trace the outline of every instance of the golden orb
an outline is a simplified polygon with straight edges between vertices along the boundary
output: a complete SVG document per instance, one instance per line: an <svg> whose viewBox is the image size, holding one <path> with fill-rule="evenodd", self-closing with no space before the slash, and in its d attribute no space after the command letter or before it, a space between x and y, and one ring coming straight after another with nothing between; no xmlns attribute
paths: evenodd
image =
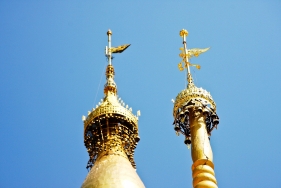
<svg viewBox="0 0 281 188"><path fill-rule="evenodd" d="M183 28L180 32L180 35L181 37L188 36L188 31L184 29Z"/></svg>

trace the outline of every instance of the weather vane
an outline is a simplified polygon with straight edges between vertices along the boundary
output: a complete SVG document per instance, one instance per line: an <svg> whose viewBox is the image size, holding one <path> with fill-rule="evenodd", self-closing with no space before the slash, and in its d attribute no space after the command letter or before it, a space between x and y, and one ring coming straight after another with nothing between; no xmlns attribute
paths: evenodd
<svg viewBox="0 0 281 188"><path fill-rule="evenodd" d="M188 83L191 84L192 84L192 78L190 72L190 68L188 67L192 66L196 67L198 70L199 68L200 70L201 66L197 64L192 64L189 62L189 58L194 57L194 56L197 57L202 53L203 53L210 49L211 48L198 49L200 48L187 49L186 40L186 36L188 36L188 31L184 29L183 28L180 32L180 35L183 39L183 43L184 47L182 49L182 47L180 48L181 52L179 55L182 59L182 60L178 65L179 70L182 71L186 68L188 72Z"/></svg>
<svg viewBox="0 0 281 188"><path fill-rule="evenodd" d="M105 51L106 57L108 58L108 62L110 66L111 65L112 55L112 53L121 53L125 50L131 45L129 44L127 44L116 47L111 47L111 37L112 33L110 29L107 31L108 39L108 46L106 46Z"/></svg>

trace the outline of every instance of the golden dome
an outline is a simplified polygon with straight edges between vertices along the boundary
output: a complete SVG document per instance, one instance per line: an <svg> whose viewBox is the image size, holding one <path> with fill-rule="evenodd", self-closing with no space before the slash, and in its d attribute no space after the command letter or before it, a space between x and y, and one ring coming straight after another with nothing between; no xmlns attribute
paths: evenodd
<svg viewBox="0 0 281 188"><path fill-rule="evenodd" d="M143 188L145 187L141 180L137 174L135 169L133 168L128 160L122 156L116 155L109 155L107 156L102 158L96 161L95 165L94 166L89 173L82 186L82 188Z"/></svg>

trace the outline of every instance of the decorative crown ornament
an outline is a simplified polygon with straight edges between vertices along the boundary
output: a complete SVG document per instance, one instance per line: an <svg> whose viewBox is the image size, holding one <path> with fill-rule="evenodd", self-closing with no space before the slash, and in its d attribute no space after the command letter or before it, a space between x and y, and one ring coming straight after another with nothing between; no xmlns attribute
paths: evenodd
<svg viewBox="0 0 281 188"><path fill-rule="evenodd" d="M87 165L87 169L92 167L97 159L105 155L120 155L128 158L134 168L136 168L133 156L134 156L134 150L140 139L138 132L138 114L137 116L132 113L132 108L126 107L124 103L117 95L117 86L114 80L115 72L111 62L112 58L112 53L121 53L131 45L124 45L117 47L111 47L111 37L112 33L110 30L107 32L109 45L106 48L106 56L108 60L108 65L106 69L106 83L104 87L104 97L99 104L88 113L88 116L81 116L84 123L84 143L87 149L90 158Z"/></svg>
<svg viewBox="0 0 281 188"><path fill-rule="evenodd" d="M178 65L179 70L182 71L187 68L187 77L188 83L187 88L181 91L177 96L174 102L174 106L173 111L174 120L173 125L177 135L180 133L185 136L185 144L189 145L191 144L190 125L189 114L191 110L198 110L204 113L205 117L205 121L208 134L210 136L213 129L216 128L219 123L219 118L216 113L216 105L209 92L208 92L202 88L198 88L194 85L192 77L190 71L190 66L193 66L200 70L200 65L192 64L189 62L189 58L194 57L198 57L200 54L205 52L211 48L199 49L200 48L187 49L186 41L186 37L188 34L187 30L184 29L180 31L180 35L183 39L183 43L184 47L180 48L181 52L179 55L182 59L182 61Z"/></svg>

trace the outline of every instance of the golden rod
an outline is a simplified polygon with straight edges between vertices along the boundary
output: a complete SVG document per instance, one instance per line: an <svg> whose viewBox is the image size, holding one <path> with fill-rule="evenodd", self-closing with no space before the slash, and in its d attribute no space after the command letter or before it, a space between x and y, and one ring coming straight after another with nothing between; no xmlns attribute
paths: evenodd
<svg viewBox="0 0 281 188"><path fill-rule="evenodd" d="M192 167L193 187L196 188L217 188L217 182L215 177L213 159L213 155L208 135L206 128L206 119L201 109L192 108L189 113L190 123L191 142L192 144L191 148L191 152L193 163Z"/></svg>
<svg viewBox="0 0 281 188"><path fill-rule="evenodd" d="M180 36L182 36L183 40L184 49L185 57L184 55L185 61L186 63L187 61L187 66L188 74L190 74L190 67L189 69L190 64L188 62L188 57L187 53L188 55L186 40L186 36L188 35L188 31L183 29L182 31L181 29Z"/></svg>
<svg viewBox="0 0 281 188"><path fill-rule="evenodd" d="M112 57L110 56L112 56L111 49L111 37L112 33L111 30L109 30L107 31L108 39L108 49L106 53L107 53L108 57L108 61L109 65L111 65L111 61Z"/></svg>

